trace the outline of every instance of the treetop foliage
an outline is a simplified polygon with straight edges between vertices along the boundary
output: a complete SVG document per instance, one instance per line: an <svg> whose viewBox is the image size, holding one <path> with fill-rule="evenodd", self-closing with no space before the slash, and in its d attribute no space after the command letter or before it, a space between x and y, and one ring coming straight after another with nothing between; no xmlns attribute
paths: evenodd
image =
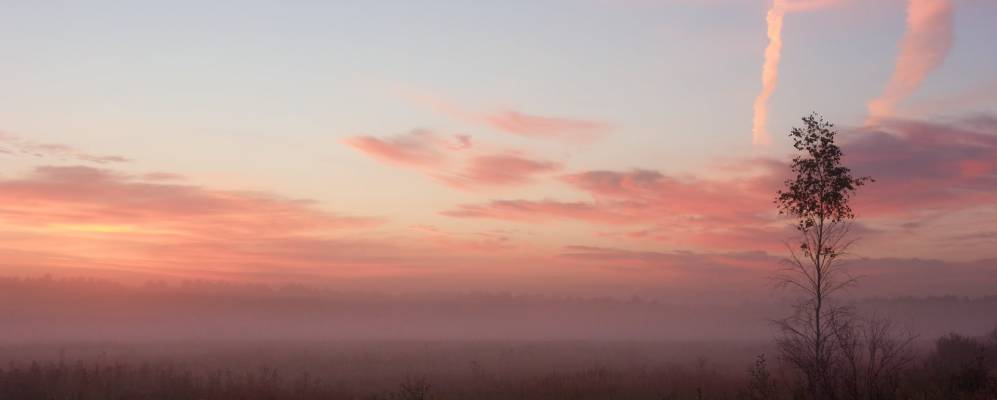
<svg viewBox="0 0 997 400"><path fill-rule="evenodd" d="M822 223L834 223L854 218L854 214L849 204L849 200L858 187L874 180L869 177L853 177L850 169L841 164L842 151L834 142L836 132L832 123L826 121L816 112L802 118L804 128L794 127L790 134L795 148L804 153L794 157L791 167L794 177L785 182L786 189L778 191L776 201L781 215L788 215L798 218L797 230L806 231Z"/></svg>

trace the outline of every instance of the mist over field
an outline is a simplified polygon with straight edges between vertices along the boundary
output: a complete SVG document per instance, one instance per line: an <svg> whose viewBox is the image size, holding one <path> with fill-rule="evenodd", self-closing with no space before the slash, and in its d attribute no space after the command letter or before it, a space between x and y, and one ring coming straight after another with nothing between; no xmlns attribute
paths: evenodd
<svg viewBox="0 0 997 400"><path fill-rule="evenodd" d="M176 392L152 389L163 395L253 398L413 398L420 393L440 398L567 398L693 398L700 395L724 398L744 392L746 370L763 354L776 366L778 350L772 341L773 317L787 313L786 299L735 304L677 304L642 298L588 298L486 293L422 293L396 294L348 292L294 285L278 287L210 281L152 282L142 285L128 285L105 280L44 277L0 278L0 392L25 396L42 396L46 393L92 391L92 396L130 396L158 385L174 385ZM932 354L936 339L952 332L980 338L995 328L997 297L945 297L857 298L850 300L865 314L889 317L918 335L913 351L924 356ZM35 392L6 385L46 376L58 377L46 391Z"/></svg>
<svg viewBox="0 0 997 400"><path fill-rule="evenodd" d="M347 292L296 285L282 287L206 281L183 281L171 285L161 281L136 286L100 280L43 277L0 279L0 341L36 343L131 341L472 341L560 341L717 342L764 344L772 337L772 320L789 311L786 300L775 297L766 302L745 299L738 303L674 303L659 299L627 298L590 298L479 292L386 294L374 292ZM861 298L852 300L864 313L889 316L927 339L953 332L981 334L994 327L997 297L949 297Z"/></svg>

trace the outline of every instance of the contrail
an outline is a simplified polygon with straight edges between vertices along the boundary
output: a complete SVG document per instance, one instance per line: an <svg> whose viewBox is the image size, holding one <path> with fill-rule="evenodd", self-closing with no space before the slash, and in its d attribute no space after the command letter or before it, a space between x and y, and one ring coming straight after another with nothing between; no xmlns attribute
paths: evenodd
<svg viewBox="0 0 997 400"><path fill-rule="evenodd" d="M772 4L766 15L767 27L767 34L769 41L764 53L764 61L762 71L762 88L755 100L752 133L752 141L755 146L771 144L771 139L766 130L766 124L768 116L768 102L775 89L777 83L779 62L782 44L781 33L787 4L787 0L773 0Z"/></svg>
<svg viewBox="0 0 997 400"><path fill-rule="evenodd" d="M920 87L928 74L942 64L950 50L954 41L952 7L950 0L909 0L907 12L907 28L900 45L900 50L893 73L882 94L868 103L869 118L866 123L873 124L881 118L888 118L895 114L897 105Z"/></svg>

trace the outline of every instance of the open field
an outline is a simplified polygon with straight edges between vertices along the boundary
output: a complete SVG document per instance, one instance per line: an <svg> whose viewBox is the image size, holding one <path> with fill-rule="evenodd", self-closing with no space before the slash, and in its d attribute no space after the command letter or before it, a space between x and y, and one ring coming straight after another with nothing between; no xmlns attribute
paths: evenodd
<svg viewBox="0 0 997 400"><path fill-rule="evenodd" d="M449 399L485 398L490 399L613 398L634 399L689 398L700 392L709 398L731 398L742 385L744 372L755 355L767 349L763 343L548 342L369 342L288 342L222 343L198 342L71 343L39 345L7 344L0 348L4 367L0 379L0 394L22 398L59 398L63 395L90 391L92 398L368 398L396 395L426 382L430 398Z"/></svg>
<svg viewBox="0 0 997 400"><path fill-rule="evenodd" d="M758 354L767 354L774 392L766 399L792 398L793 377L778 362L772 346L764 343L708 342L567 342L423 341L271 342L172 342L5 344L0 348L0 398L27 399L462 399L751 399L755 370L750 370ZM917 360L904 375L899 392L930 399L992 399L997 385L993 346L982 355L990 372L978 377L967 375L977 354L949 354L947 362L931 342L920 345Z"/></svg>

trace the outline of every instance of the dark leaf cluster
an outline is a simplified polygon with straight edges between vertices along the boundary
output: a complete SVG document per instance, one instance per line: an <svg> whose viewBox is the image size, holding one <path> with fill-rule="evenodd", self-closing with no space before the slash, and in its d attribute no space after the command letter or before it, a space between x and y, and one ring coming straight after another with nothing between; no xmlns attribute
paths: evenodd
<svg viewBox="0 0 997 400"><path fill-rule="evenodd" d="M802 118L805 127L794 127L790 134L796 149L803 153L793 158L791 169L795 177L785 182L786 190L778 190L776 201L781 215L788 215L799 219L797 228L802 231L806 231L821 223L833 223L854 218L854 214L849 204L849 200L858 187L873 181L870 177L854 177L849 169L841 164L842 151L834 142L836 132L832 123L826 121L816 112Z"/></svg>

